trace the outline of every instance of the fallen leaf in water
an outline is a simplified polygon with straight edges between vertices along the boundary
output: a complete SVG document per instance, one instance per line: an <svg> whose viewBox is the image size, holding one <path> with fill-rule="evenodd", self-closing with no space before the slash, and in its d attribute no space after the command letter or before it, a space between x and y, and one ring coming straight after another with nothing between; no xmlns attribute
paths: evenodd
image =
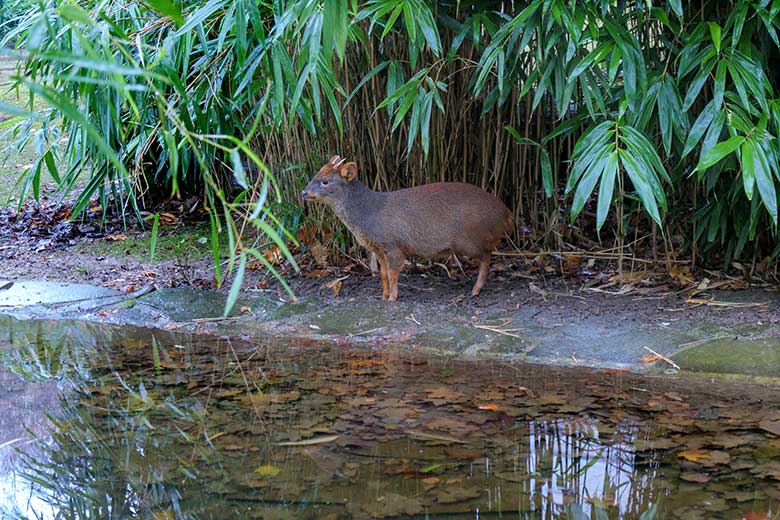
<svg viewBox="0 0 780 520"><path fill-rule="evenodd" d="M467 442L460 439L448 436L438 434L412 430L407 433L412 437L424 439L429 440L433 440L445 442L450 443L457 443L466 444Z"/></svg>
<svg viewBox="0 0 780 520"><path fill-rule="evenodd" d="M768 513L755 511L757 512L747 512L742 515L742 520L773 520L775 517L769 515Z"/></svg>
<svg viewBox="0 0 780 520"><path fill-rule="evenodd" d="M694 472L683 472L680 476L681 479L686 481L700 483L705 483L709 481L710 477L706 474Z"/></svg>
<svg viewBox="0 0 780 520"><path fill-rule="evenodd" d="M459 402L466 396L461 392L453 387L440 386L426 389L425 391L428 395L429 400L435 405L439 406L453 402Z"/></svg>
<svg viewBox="0 0 780 520"><path fill-rule="evenodd" d="M759 427L763 430L768 432L774 435L780 436L780 414L775 413L770 416L765 418L759 423Z"/></svg>
<svg viewBox="0 0 780 520"><path fill-rule="evenodd" d="M428 486L433 486L437 485L440 481L440 479L436 477L430 477L422 479L422 482Z"/></svg>
<svg viewBox="0 0 780 520"><path fill-rule="evenodd" d="M445 489L440 488L436 493L437 502L444 504L451 504L479 497L481 494L480 490L475 488L470 488L450 487Z"/></svg>
<svg viewBox="0 0 780 520"><path fill-rule="evenodd" d="M640 361L644 362L645 363L653 363L661 359L662 359L661 356L654 354L646 354L640 357Z"/></svg>
<svg viewBox="0 0 780 520"><path fill-rule="evenodd" d="M727 449L733 448L751 443L751 439L744 435L738 435L727 433L719 433L710 444Z"/></svg>
<svg viewBox="0 0 780 520"><path fill-rule="evenodd" d="M715 450L704 450L696 448L690 449L678 453L677 456L689 461L707 466L719 464L728 464L730 457L727 452Z"/></svg>
<svg viewBox="0 0 780 520"><path fill-rule="evenodd" d="M263 465L255 469L255 473L262 476L267 477L274 477L278 475L281 471L281 469L272 465Z"/></svg>
<svg viewBox="0 0 780 520"><path fill-rule="evenodd" d="M280 442L276 444L279 446L306 446L322 444L329 443L339 438L339 435L325 435L302 440L300 441L292 441Z"/></svg>
<svg viewBox="0 0 780 520"><path fill-rule="evenodd" d="M111 241L122 241L127 240L125 236L121 234L118 234L114 235L107 235L104 240Z"/></svg>
<svg viewBox="0 0 780 520"><path fill-rule="evenodd" d="M668 437L652 437L648 438L638 438L634 443L635 447L637 451L651 451L664 450L677 447L680 443Z"/></svg>
<svg viewBox="0 0 780 520"><path fill-rule="evenodd" d="M251 307L245 306L241 306L240 308L240 312L243 314L251 312Z"/></svg>
<svg viewBox="0 0 780 520"><path fill-rule="evenodd" d="M386 360L384 359L361 359L357 360L348 360L345 362L346 366L353 368L369 368L381 366L385 366Z"/></svg>
<svg viewBox="0 0 780 520"><path fill-rule="evenodd" d="M749 471L753 474L763 478L769 478L780 481L780 462L769 462L754 467Z"/></svg>
<svg viewBox="0 0 780 520"><path fill-rule="evenodd" d="M260 406L270 404L281 404L296 401L301 397L300 391L294 390L289 392L272 393L248 394L239 396L238 400L245 403L251 404L255 406Z"/></svg>
<svg viewBox="0 0 780 520"><path fill-rule="evenodd" d="M524 470L520 470L518 471L507 471L499 472L495 473L495 476L500 479L510 482L523 482L528 480L531 476Z"/></svg>
<svg viewBox="0 0 780 520"><path fill-rule="evenodd" d="M388 492L377 499L374 505L369 506L369 510L363 510L360 515L353 515L353 517L374 518L397 517L402 515L411 516L415 516L423 511L423 505L419 500L413 497L408 497L398 494Z"/></svg>
<svg viewBox="0 0 780 520"><path fill-rule="evenodd" d="M478 404L478 409L482 410L493 411L497 411L498 409L498 405L494 404Z"/></svg>
<svg viewBox="0 0 780 520"><path fill-rule="evenodd" d="M692 449L678 453L678 457L679 457L692 462L697 462L708 459L709 455L707 451L696 449Z"/></svg>

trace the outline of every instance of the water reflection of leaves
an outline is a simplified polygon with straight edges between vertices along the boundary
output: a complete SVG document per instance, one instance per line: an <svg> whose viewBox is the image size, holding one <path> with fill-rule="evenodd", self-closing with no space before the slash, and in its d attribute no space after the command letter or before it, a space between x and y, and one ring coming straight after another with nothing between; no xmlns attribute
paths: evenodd
<svg viewBox="0 0 780 520"><path fill-rule="evenodd" d="M768 482L779 479L780 469L765 458L779 449L771 431L760 427L773 403L752 397L698 395L679 384L622 374L533 367L506 367L496 363L466 363L395 352L376 352L318 345L249 345L212 338L156 334L157 362L152 354L150 334L144 332L141 339L104 346L87 373L58 416L49 466L31 464L31 474L52 486L48 490L62 500L78 489L105 503L108 492L121 493L120 508L132 503L146 511L178 511L175 516L220 516L251 504L255 515L327 518L465 514L480 509L523 518L545 509L554 520L581 511L590 518L640 518L661 498L661 518L692 518L691 503L706 504L703 518L713 518L779 503ZM95 486L99 477L112 485Z"/></svg>

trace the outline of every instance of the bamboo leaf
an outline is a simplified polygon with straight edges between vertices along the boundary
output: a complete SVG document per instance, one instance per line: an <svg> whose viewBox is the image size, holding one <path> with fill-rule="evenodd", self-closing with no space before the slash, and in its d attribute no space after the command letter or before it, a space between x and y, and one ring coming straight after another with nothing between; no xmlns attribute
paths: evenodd
<svg viewBox="0 0 780 520"><path fill-rule="evenodd" d="M618 161L619 155L617 149L610 154L605 166L604 171L601 176L597 206L597 230L601 230L605 221L612 202L614 187L618 169Z"/></svg>
<svg viewBox="0 0 780 520"><path fill-rule="evenodd" d="M585 171L578 183L576 191L572 202L571 213L571 219L574 220L582 210L586 202L594 190L596 183L603 174L607 163L609 161L611 150L610 146L604 146L597 150L597 155Z"/></svg>
<svg viewBox="0 0 780 520"><path fill-rule="evenodd" d="M753 150L753 161L756 184L763 203L772 218L773 224L777 226L778 214L777 200L775 184L771 173L771 169L769 160L761 146L755 146Z"/></svg>
<svg viewBox="0 0 780 520"><path fill-rule="evenodd" d="M683 16L682 1L680 0L669 0L670 6L677 16L682 18Z"/></svg>
<svg viewBox="0 0 780 520"><path fill-rule="evenodd" d="M694 123L686 140L682 156L684 158L696 147L715 116L718 112L718 107L715 102L715 100L711 100L698 116Z"/></svg>
<svg viewBox="0 0 780 520"><path fill-rule="evenodd" d="M635 158L625 150L620 150L619 155L623 166L639 196L643 206L652 219L659 225L662 225L657 203L651 186L645 176L642 169L638 164Z"/></svg>
<svg viewBox="0 0 780 520"><path fill-rule="evenodd" d="M540 147L541 171L544 190L547 197L552 198L555 192L555 187L550 157L547 151L544 147Z"/></svg>
<svg viewBox="0 0 780 520"><path fill-rule="evenodd" d="M164 16L170 17L178 27L184 25L184 18L179 4L174 0L147 0L151 8L158 13Z"/></svg>
<svg viewBox="0 0 780 520"><path fill-rule="evenodd" d="M755 166L753 156L753 143L749 140L745 140L741 147L741 174L743 182L743 187L745 194L750 201L753 196L753 192L755 184Z"/></svg>
<svg viewBox="0 0 780 520"><path fill-rule="evenodd" d="M158 243L159 233L159 213L155 213L153 216L153 222L151 231L150 236L150 259L154 262L156 252L156 248Z"/></svg>
<svg viewBox="0 0 780 520"><path fill-rule="evenodd" d="M695 101L701 91L704 84L715 65L715 61L710 61L702 66L699 72L695 77L693 81L691 82L683 103L683 111L688 111Z"/></svg>
<svg viewBox="0 0 780 520"><path fill-rule="evenodd" d="M227 318L237 301L244 278L247 261L246 253L242 251L239 256L239 261L237 269L230 288L223 312L223 316Z"/></svg>
<svg viewBox="0 0 780 520"><path fill-rule="evenodd" d="M717 51L720 52L721 46L721 26L714 22L709 22L708 24L712 40Z"/></svg>
<svg viewBox="0 0 780 520"><path fill-rule="evenodd" d="M232 149L230 152L230 156L232 164L233 172L233 176L238 185L244 189L248 189L248 183L245 172L240 155L238 149Z"/></svg>
<svg viewBox="0 0 780 520"><path fill-rule="evenodd" d="M734 136L726 141L719 143L701 157L696 167L696 170L703 170L715 164L728 155L734 152L745 140L745 138L741 136Z"/></svg>

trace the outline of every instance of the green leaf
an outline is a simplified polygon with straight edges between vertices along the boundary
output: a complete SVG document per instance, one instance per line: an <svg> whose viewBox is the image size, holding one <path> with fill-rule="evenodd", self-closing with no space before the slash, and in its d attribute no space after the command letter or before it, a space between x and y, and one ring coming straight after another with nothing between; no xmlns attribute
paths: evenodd
<svg viewBox="0 0 780 520"><path fill-rule="evenodd" d="M654 195L652 187L645 176L643 170L632 155L625 150L620 150L619 155L623 166L639 196L646 211L658 225L662 225L657 203Z"/></svg>
<svg viewBox="0 0 780 520"><path fill-rule="evenodd" d="M43 157L45 163L47 167L49 173L58 185L62 184L59 176L53 155L52 150L47 150Z"/></svg>
<svg viewBox="0 0 780 520"><path fill-rule="evenodd" d="M600 44L578 63L568 75L568 79L571 80L577 77L588 68L595 63L600 62L612 51L613 46L610 42L605 44Z"/></svg>
<svg viewBox="0 0 780 520"><path fill-rule="evenodd" d="M234 277L231 286L225 305L223 316L227 317L235 305L239 295L245 272L247 261L246 253L242 251L239 256L239 263Z"/></svg>
<svg viewBox="0 0 780 520"><path fill-rule="evenodd" d="M605 165L604 171L602 174L599 189L597 208L597 230L600 231L606 219L609 209L611 205L614 187L618 169L618 163L619 155L617 150L611 153Z"/></svg>
<svg viewBox="0 0 780 520"><path fill-rule="evenodd" d="M425 157L428 157L430 138L430 129L431 119L433 100L433 96L431 92L428 92L423 98L421 119L420 124L421 143Z"/></svg>
<svg viewBox="0 0 780 520"><path fill-rule="evenodd" d="M544 147L540 147L541 168L542 180L546 196L549 198L553 197L555 189L553 176L550 157L547 151Z"/></svg>
<svg viewBox="0 0 780 520"><path fill-rule="evenodd" d="M741 147L741 174L743 182L743 187L745 194L749 200L752 200L755 183L755 166L753 156L753 144L751 140L745 140Z"/></svg>
<svg viewBox="0 0 780 520"><path fill-rule="evenodd" d="M739 3L737 8L735 21L734 26L732 33L732 47L737 47L741 37L748 10L748 3Z"/></svg>
<svg viewBox="0 0 780 520"><path fill-rule="evenodd" d="M714 22L709 22L708 24L710 32L711 37L717 51L720 52L721 46L721 26Z"/></svg>
<svg viewBox="0 0 780 520"><path fill-rule="evenodd" d="M88 12L79 6L71 3L66 3L57 8L58 13L65 19L89 26L94 26L95 22Z"/></svg>
<svg viewBox="0 0 780 520"><path fill-rule="evenodd" d="M355 95L363 86L380 72L384 70L389 64L390 66L391 61L383 61L367 73L355 87L349 95L346 100L344 104L347 105L353 99Z"/></svg>
<svg viewBox="0 0 780 520"><path fill-rule="evenodd" d="M696 167L696 170L703 170L715 164L728 155L732 153L744 142L745 138L741 136L734 136L727 140L716 145L700 158L699 162Z"/></svg>
<svg viewBox="0 0 780 520"><path fill-rule="evenodd" d="M414 11L414 18L418 25L429 47L435 56L441 56L441 44L437 27L432 13L428 3L419 0L413 1Z"/></svg>
<svg viewBox="0 0 780 520"><path fill-rule="evenodd" d="M613 123L610 121L604 121L582 136L577 141L573 155L573 166L569 176L565 190L565 194L569 194L574 188L580 180L580 178L592 163L599 157L605 154L612 144L612 137L614 134Z"/></svg>
<svg viewBox="0 0 780 520"><path fill-rule="evenodd" d="M725 89L725 85L726 73L728 69L728 60L721 60L718 64L716 71L715 80L713 91L713 99L717 108L720 109L722 106Z"/></svg>
<svg viewBox="0 0 780 520"><path fill-rule="evenodd" d="M668 91L673 88L670 81L664 81L661 85L656 98L659 120L659 127L661 134L663 147L668 156L670 151L673 134L673 118L679 118L680 114L672 113L675 107L672 98L674 94Z"/></svg>
<svg viewBox="0 0 780 520"><path fill-rule="evenodd" d="M386 35L391 31L396 21L400 15L403 11L404 5L403 3L399 3L395 8L386 23L383 31L380 38L384 39Z"/></svg>
<svg viewBox="0 0 780 520"><path fill-rule="evenodd" d="M712 121L719 109L714 100L711 100L698 116L694 123L686 140L682 156L683 159L696 147Z"/></svg>
<svg viewBox="0 0 780 520"><path fill-rule="evenodd" d="M184 24L173 34L177 37L181 36L200 26L202 27L203 22L218 11L224 8L224 0L210 0L187 16Z"/></svg>
<svg viewBox="0 0 780 520"><path fill-rule="evenodd" d="M172 19L178 28L184 24L184 17L183 17L179 2L172 0L147 0L148 5L156 12Z"/></svg>
<svg viewBox="0 0 780 520"><path fill-rule="evenodd" d="M230 155L232 166L233 172L233 176L236 182L244 189L248 189L248 183L243 165L240 154L237 148L233 148L235 149L230 150Z"/></svg>
<svg viewBox="0 0 780 520"><path fill-rule="evenodd" d="M156 252L156 248L158 243L159 233L159 213L155 213L153 216L153 221L150 238L150 260L154 261Z"/></svg>
<svg viewBox="0 0 780 520"><path fill-rule="evenodd" d="M215 279L217 287L221 287L222 283L221 257L220 253L219 232L219 225L215 213L209 213L210 225L210 239L213 264L215 267Z"/></svg>
<svg viewBox="0 0 780 520"><path fill-rule="evenodd" d="M704 84L715 65L715 61L711 60L703 65L698 73L690 84L683 103L683 111L688 111L695 101L701 91Z"/></svg>
<svg viewBox="0 0 780 520"><path fill-rule="evenodd" d="M599 154L586 170L579 181L572 203L571 212L571 219L573 220L579 215L588 199L591 195L599 178L603 175L606 165L610 158L611 146L607 145L598 150Z"/></svg>
<svg viewBox="0 0 780 520"><path fill-rule="evenodd" d="M778 209L775 184L772 175L769 160L761 146L756 146L753 151L754 167L755 180L764 205L772 218L773 223L777 226L778 214Z"/></svg>

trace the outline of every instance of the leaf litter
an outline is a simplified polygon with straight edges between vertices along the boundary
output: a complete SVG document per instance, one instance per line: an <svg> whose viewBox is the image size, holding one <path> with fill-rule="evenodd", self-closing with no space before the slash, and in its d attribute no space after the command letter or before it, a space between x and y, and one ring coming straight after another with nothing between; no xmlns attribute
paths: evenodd
<svg viewBox="0 0 780 520"><path fill-rule="evenodd" d="M220 511L228 504L255 504L254 517L276 516L287 506L301 518L395 518L473 514L478 510L523 517L542 507L555 511L551 518L566 518L566 505L575 504L601 518L630 518L657 507L658 518L736 518L759 511L775 513L780 505L777 483L780 479L780 438L777 388L726 382L648 378L626 372L513 364L496 361L461 361L398 350L357 349L310 342L248 343L165 332L142 332L130 337L111 336L111 341L125 346L107 350L108 359L97 358L90 390L71 397L71 405L95 418L109 437L129 434L111 426L113 415L154 410L148 435L155 444L155 458L169 463L154 477L176 488L183 504L195 504L199 512ZM193 454L186 469L198 479L185 479L167 454ZM202 410L202 421L190 424L182 419L183 410ZM127 389L144 387L145 399L128 399ZM76 443L58 448L66 455L82 448ZM151 344L157 345L159 359L172 360L155 364ZM207 445L191 445L207 431ZM149 470L138 466L135 482Z"/></svg>

